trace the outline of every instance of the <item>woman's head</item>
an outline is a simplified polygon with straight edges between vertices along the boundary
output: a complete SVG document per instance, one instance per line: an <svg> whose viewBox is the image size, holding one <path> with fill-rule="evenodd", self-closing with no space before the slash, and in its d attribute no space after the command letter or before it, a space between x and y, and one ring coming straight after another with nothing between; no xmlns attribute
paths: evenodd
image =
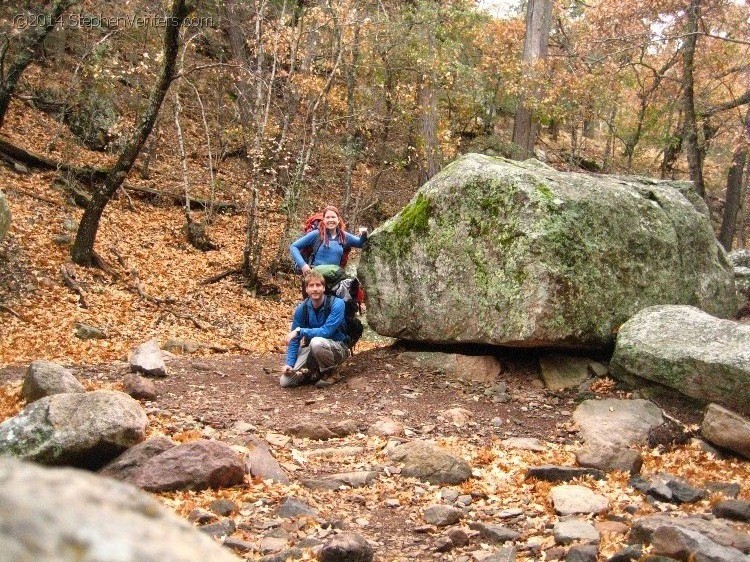
<svg viewBox="0 0 750 562"><path fill-rule="evenodd" d="M327 238L324 236L327 230L333 237L338 237L343 244L344 237L345 224L338 209L335 206L329 205L323 209L323 219L319 224L319 230L324 239Z"/></svg>

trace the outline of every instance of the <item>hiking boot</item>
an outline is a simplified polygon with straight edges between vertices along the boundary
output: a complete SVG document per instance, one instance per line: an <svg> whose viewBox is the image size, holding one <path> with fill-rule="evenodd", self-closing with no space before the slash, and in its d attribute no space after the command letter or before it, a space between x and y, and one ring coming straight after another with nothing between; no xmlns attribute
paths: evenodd
<svg viewBox="0 0 750 562"><path fill-rule="evenodd" d="M325 388L333 385L333 382L328 380L324 378L322 378L316 381L314 385L317 388Z"/></svg>

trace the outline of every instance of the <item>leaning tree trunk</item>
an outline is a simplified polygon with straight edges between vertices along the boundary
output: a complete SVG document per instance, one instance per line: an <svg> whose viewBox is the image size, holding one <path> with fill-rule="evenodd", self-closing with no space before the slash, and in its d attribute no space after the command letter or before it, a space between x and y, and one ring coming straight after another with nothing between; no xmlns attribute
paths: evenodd
<svg viewBox="0 0 750 562"><path fill-rule="evenodd" d="M732 163L727 176L726 200L724 209L719 237L719 241L727 251L731 251L736 229L737 219L744 195L743 190L743 174L746 162L750 140L750 106L746 113L744 122L743 133L739 139L739 143L733 154Z"/></svg>
<svg viewBox="0 0 750 562"><path fill-rule="evenodd" d="M19 52L9 66L7 75L0 75L0 128L1 128L13 93L22 73L31 62L45 38L54 28L59 18L66 9L75 4L78 0L54 0L48 10L35 17L36 21L44 21L46 25L28 25L19 36ZM2 63L7 47L7 43L0 53L0 68L2 68Z"/></svg>
<svg viewBox="0 0 750 562"><path fill-rule="evenodd" d="M705 189L702 168L703 164L701 151L698 142L698 131L694 95L694 57L697 40L698 29L700 14L700 0L691 0L687 12L688 17L686 35L683 50L683 75L682 79L683 93L683 108L684 116L683 145L687 156L690 178L693 182L696 192L705 199Z"/></svg>
<svg viewBox="0 0 750 562"><path fill-rule="evenodd" d="M92 265L94 261L94 243L103 211L113 195L121 185L134 163L153 127L165 96L173 79L179 40L179 30L189 11L184 0L173 0L170 13L166 20L164 39L164 52L162 68L151 92L146 110L134 134L125 145L116 163L110 170L103 184L96 188L81 220L71 252L74 263L86 266Z"/></svg>

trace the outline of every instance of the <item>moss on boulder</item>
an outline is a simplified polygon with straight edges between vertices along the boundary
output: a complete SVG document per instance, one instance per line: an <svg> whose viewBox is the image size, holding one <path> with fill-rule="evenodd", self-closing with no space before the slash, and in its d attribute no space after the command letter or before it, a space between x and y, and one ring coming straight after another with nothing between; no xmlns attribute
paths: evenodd
<svg viewBox="0 0 750 562"><path fill-rule="evenodd" d="M716 402L745 414L750 414L750 326L735 321L716 318L694 307L667 305L650 307L641 311L623 325L618 334L615 350L610 365L610 371L615 377L629 381L636 377L659 383L677 390L683 394L704 401Z"/></svg>
<svg viewBox="0 0 750 562"><path fill-rule="evenodd" d="M421 188L408 206L372 234L357 271L368 292L368 322L380 334L404 339L440 343L468 342L525 347L597 348L611 345L617 328L640 309L657 304L692 304L722 318L736 313L737 305L732 273L723 251L719 248L704 208L691 203L677 188L686 189L685 182L658 182L644 178L622 178L558 172L536 161L518 162L471 153L456 160Z"/></svg>

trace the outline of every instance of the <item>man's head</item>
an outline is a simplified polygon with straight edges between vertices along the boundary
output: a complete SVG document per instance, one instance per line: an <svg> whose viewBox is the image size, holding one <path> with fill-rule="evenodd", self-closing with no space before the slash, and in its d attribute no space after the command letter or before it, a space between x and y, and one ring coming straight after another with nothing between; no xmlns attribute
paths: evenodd
<svg viewBox="0 0 750 562"><path fill-rule="evenodd" d="M305 275L304 280L305 291L310 298L315 301L319 300L324 296L325 288L325 280L323 276L319 271L311 270Z"/></svg>

